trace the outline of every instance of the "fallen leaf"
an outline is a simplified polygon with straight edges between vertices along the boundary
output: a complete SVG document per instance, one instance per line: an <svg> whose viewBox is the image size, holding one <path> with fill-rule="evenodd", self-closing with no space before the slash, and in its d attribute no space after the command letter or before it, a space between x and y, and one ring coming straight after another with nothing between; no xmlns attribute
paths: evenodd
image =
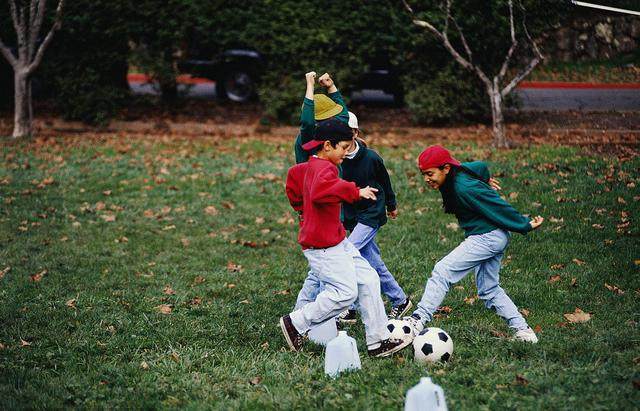
<svg viewBox="0 0 640 411"><path fill-rule="evenodd" d="M150 209L148 209L143 212L143 215L148 218L152 218L155 217L155 213Z"/></svg>
<svg viewBox="0 0 640 411"><path fill-rule="evenodd" d="M172 352L171 354L171 358L174 362L179 363L180 361L180 357L176 352Z"/></svg>
<svg viewBox="0 0 640 411"><path fill-rule="evenodd" d="M172 306L167 304L162 304L155 307L155 309L160 313L164 315L166 315L171 314L172 310Z"/></svg>
<svg viewBox="0 0 640 411"><path fill-rule="evenodd" d="M634 259L634 263L636 266L640 266L640 259L636 259L635 261Z"/></svg>
<svg viewBox="0 0 640 411"><path fill-rule="evenodd" d="M559 275L554 275L550 277L549 278L547 282L550 283L554 283L560 280L561 278L561 276Z"/></svg>
<svg viewBox="0 0 640 411"><path fill-rule="evenodd" d="M618 197L617 199L618 203L623 204L627 204L627 203L623 197Z"/></svg>
<svg viewBox="0 0 640 411"><path fill-rule="evenodd" d="M101 214L100 217L106 222L112 222L116 221L116 215L114 214Z"/></svg>
<svg viewBox="0 0 640 411"><path fill-rule="evenodd" d="M529 380L527 380L524 376L517 374L515 380L515 384L518 385L526 386L529 384Z"/></svg>
<svg viewBox="0 0 640 411"><path fill-rule="evenodd" d="M222 203L221 201L221 205L225 208L230 210L234 210L235 209L235 205L231 202L227 201L223 201Z"/></svg>
<svg viewBox="0 0 640 411"><path fill-rule="evenodd" d="M11 268L9 265L2 270L0 272L0 279L2 279L11 269Z"/></svg>
<svg viewBox="0 0 640 411"><path fill-rule="evenodd" d="M505 333L501 331L493 330L491 330L491 334L495 337L502 338L508 338L508 335Z"/></svg>
<svg viewBox="0 0 640 411"><path fill-rule="evenodd" d="M194 279L194 284L196 285L201 284L205 282L205 278L202 276L196 276Z"/></svg>
<svg viewBox="0 0 640 411"><path fill-rule="evenodd" d="M614 285L610 285L606 283L604 283L604 286L609 290L615 293L615 294L622 295L625 293L623 290L618 287Z"/></svg>
<svg viewBox="0 0 640 411"><path fill-rule="evenodd" d="M576 287L577 285L577 279L576 277L572 277L570 284L572 287Z"/></svg>
<svg viewBox="0 0 640 411"><path fill-rule="evenodd" d="M541 333L542 331L542 329L540 325L536 325L534 328L534 332L537 333Z"/></svg>
<svg viewBox="0 0 640 411"><path fill-rule="evenodd" d="M5 349L5 345L1 343L0 344L0 350L1 350Z"/></svg>
<svg viewBox="0 0 640 411"><path fill-rule="evenodd" d="M510 200L514 200L518 198L519 194L518 192L512 192L509 194L509 198Z"/></svg>
<svg viewBox="0 0 640 411"><path fill-rule="evenodd" d="M260 376L256 376L249 381L251 385L257 385L261 383L262 379Z"/></svg>
<svg viewBox="0 0 640 411"><path fill-rule="evenodd" d="M27 341L23 339L20 339L20 346L23 347L27 347L32 345L32 343Z"/></svg>
<svg viewBox="0 0 640 411"><path fill-rule="evenodd" d="M554 270L564 269L565 268L565 264L555 264L550 267L550 268Z"/></svg>
<svg viewBox="0 0 640 411"><path fill-rule="evenodd" d="M439 307L438 307L437 311L440 312L447 314L451 313L452 312L452 308L448 306L441 306Z"/></svg>
<svg viewBox="0 0 640 411"><path fill-rule="evenodd" d="M255 222L255 224L259 225L264 223L265 222L265 218L263 217L256 217Z"/></svg>
<svg viewBox="0 0 640 411"><path fill-rule="evenodd" d="M166 285L163 290L163 293L167 295L175 295L175 291L173 290L171 286L167 285Z"/></svg>
<svg viewBox="0 0 640 411"><path fill-rule="evenodd" d="M273 291L273 294L276 295L289 295L290 293L290 289L286 289L278 291Z"/></svg>
<svg viewBox="0 0 640 411"><path fill-rule="evenodd" d="M578 265L581 266L585 264L585 262L576 258L575 257L572 261Z"/></svg>
<svg viewBox="0 0 640 411"><path fill-rule="evenodd" d="M148 370L149 368L149 366L147 362L146 361L142 361L140 364L140 368L144 370Z"/></svg>
<svg viewBox="0 0 640 411"><path fill-rule="evenodd" d="M522 308L518 310L524 317L528 317L530 313L530 311L526 309Z"/></svg>
<svg viewBox="0 0 640 411"><path fill-rule="evenodd" d="M218 211L215 206L210 205L210 206L205 207L204 211L206 215L211 215L213 216L218 214Z"/></svg>
<svg viewBox="0 0 640 411"><path fill-rule="evenodd" d="M168 225L162 228L163 231L167 231L171 230L176 229L176 226L174 225Z"/></svg>
<svg viewBox="0 0 640 411"><path fill-rule="evenodd" d="M596 229L603 229L604 227L604 225L600 224L592 224L592 227Z"/></svg>
<svg viewBox="0 0 640 411"><path fill-rule="evenodd" d="M76 306L77 300L74 298L69 300L65 303L66 306L71 308L76 309Z"/></svg>
<svg viewBox="0 0 640 411"><path fill-rule="evenodd" d="M47 270L42 270L41 272L34 274L30 276L30 280L34 282L39 282L43 278L46 273L47 275Z"/></svg>
<svg viewBox="0 0 640 411"><path fill-rule="evenodd" d="M250 304L250 301L246 299L244 300L242 300L238 303L243 304Z"/></svg>
<svg viewBox="0 0 640 411"><path fill-rule="evenodd" d="M266 350L267 349L269 348L269 342L265 341L265 342L261 344L261 347Z"/></svg>
<svg viewBox="0 0 640 411"><path fill-rule="evenodd" d="M225 286L227 288L231 289L236 287L236 284L232 283L225 283L224 287Z"/></svg>
<svg viewBox="0 0 640 411"><path fill-rule="evenodd" d="M100 201L95 204L95 210L100 211L104 209L105 209L106 206L104 202L103 202Z"/></svg>
<svg viewBox="0 0 640 411"><path fill-rule="evenodd" d="M193 306L200 305L202 303L202 299L199 297L197 296L195 297L189 301L189 304Z"/></svg>
<svg viewBox="0 0 640 411"><path fill-rule="evenodd" d="M236 264L231 261L229 261L226 267L228 271L233 272L241 272L242 270L242 265Z"/></svg>
<svg viewBox="0 0 640 411"><path fill-rule="evenodd" d="M181 242L184 247L188 247L190 244L190 240L187 238L183 238L182 237Z"/></svg>
<svg viewBox="0 0 640 411"><path fill-rule="evenodd" d="M479 297L475 296L472 296L474 297L466 297L464 298L464 302L469 305L473 305L477 299Z"/></svg>
<svg viewBox="0 0 640 411"><path fill-rule="evenodd" d="M112 192L111 190L106 190L102 192L104 194L102 195L109 196L110 196Z"/></svg>
<svg viewBox="0 0 640 411"><path fill-rule="evenodd" d="M459 225L457 223L453 222L446 224L446 226L447 228L453 230L453 231L457 231L459 229Z"/></svg>
<svg viewBox="0 0 640 411"><path fill-rule="evenodd" d="M564 314L564 317L571 323L582 323L590 321L591 317L591 313L586 313L579 308L576 308L574 312L572 313L568 313Z"/></svg>

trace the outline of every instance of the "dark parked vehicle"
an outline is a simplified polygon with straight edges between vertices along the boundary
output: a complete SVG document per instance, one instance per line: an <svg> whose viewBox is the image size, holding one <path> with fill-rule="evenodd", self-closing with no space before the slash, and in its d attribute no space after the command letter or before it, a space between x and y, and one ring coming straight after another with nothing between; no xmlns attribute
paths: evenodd
<svg viewBox="0 0 640 411"><path fill-rule="evenodd" d="M225 50L212 59L202 58L187 59L178 65L181 72L188 73L194 76L206 78L216 82L216 94L219 98L241 103L246 102L256 97L256 85L265 68L265 57L255 50L243 48ZM394 96L395 104L400 104L403 100L402 88L399 81L397 73L385 58L377 58L370 61L370 70L362 76L356 85L356 89L368 89L381 90Z"/></svg>

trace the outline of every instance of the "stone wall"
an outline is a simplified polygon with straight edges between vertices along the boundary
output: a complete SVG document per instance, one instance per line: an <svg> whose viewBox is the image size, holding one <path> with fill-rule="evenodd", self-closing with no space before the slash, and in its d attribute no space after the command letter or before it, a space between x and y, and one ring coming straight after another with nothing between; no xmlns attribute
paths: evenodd
<svg viewBox="0 0 640 411"><path fill-rule="evenodd" d="M552 33L548 33L544 42L544 51L549 56L551 61L560 61L565 62L595 60L605 60L618 55L631 53L638 49L640 42L640 17L624 16L599 15L593 16L577 17Z"/></svg>

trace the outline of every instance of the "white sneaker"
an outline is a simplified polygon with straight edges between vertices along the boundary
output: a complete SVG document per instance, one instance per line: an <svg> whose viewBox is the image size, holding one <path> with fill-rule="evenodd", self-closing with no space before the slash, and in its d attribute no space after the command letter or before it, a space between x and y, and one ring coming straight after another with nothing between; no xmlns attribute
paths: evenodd
<svg viewBox="0 0 640 411"><path fill-rule="evenodd" d="M421 319L417 314L413 314L412 316L406 317L403 318L404 321L408 322L412 329L414 337L418 335L424 329L424 325Z"/></svg>
<svg viewBox="0 0 640 411"><path fill-rule="evenodd" d="M535 344L539 341L534 331L529 327L528 328L520 330L517 331L514 335L513 340L517 341L528 342Z"/></svg>

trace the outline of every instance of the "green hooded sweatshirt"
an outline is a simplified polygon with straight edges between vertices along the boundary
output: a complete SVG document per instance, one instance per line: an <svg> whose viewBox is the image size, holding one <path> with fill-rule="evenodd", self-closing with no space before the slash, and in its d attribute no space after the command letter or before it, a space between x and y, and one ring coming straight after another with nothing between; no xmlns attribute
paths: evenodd
<svg viewBox="0 0 640 411"><path fill-rule="evenodd" d="M482 181L463 171L457 173L453 184L457 205L455 214L461 227L465 232L465 238L471 235L484 234L499 229L525 234L532 229L529 218L525 217L499 196L497 192L490 187L488 183L490 175L487 165L481 161L462 163L462 167L481 177Z"/></svg>

